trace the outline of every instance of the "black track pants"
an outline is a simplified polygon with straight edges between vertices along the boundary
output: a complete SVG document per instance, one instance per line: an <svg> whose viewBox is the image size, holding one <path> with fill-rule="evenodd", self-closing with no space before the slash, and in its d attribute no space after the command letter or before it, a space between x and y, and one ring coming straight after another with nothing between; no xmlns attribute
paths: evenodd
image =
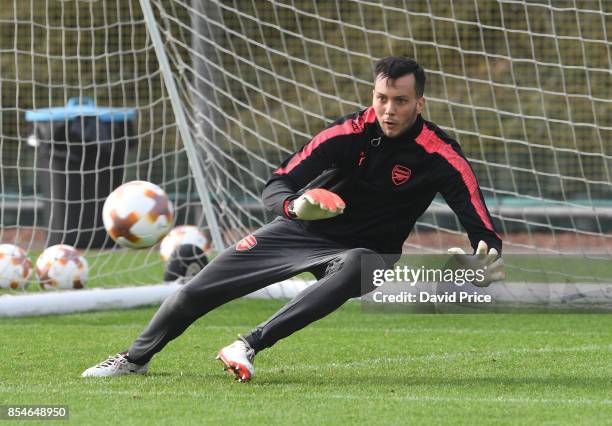
<svg viewBox="0 0 612 426"><path fill-rule="evenodd" d="M277 341L334 311L349 299L362 295L361 277L363 268L361 260L363 255L368 255L367 269L385 268L384 259L368 249L346 247L324 237L307 232L299 222L278 218L252 234L256 239L246 239L250 244L240 244L232 246L220 254L186 285L165 300L146 328L128 350L130 360L142 364L146 363L170 341L178 336L197 319L213 309L227 302L306 271L312 272L319 280L304 290L269 319L244 337L256 351L272 346Z"/></svg>

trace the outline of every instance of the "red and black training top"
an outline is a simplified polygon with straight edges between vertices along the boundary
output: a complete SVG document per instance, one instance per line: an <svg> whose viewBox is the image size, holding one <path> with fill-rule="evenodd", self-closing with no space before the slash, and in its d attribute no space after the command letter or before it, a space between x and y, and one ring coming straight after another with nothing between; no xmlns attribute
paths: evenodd
<svg viewBox="0 0 612 426"><path fill-rule="evenodd" d="M425 120L419 115L414 125L398 137L389 138L384 135L377 121L374 109L370 107L337 120L317 135L297 152L285 160L268 181L263 192L265 206L280 215L287 217L286 205L308 188L324 188L339 194L347 204L343 214L330 219L302 222L307 229L353 247L369 248L380 253L401 253L402 246L418 218L425 212L437 193L441 193L466 230L473 249L481 239L501 253L502 242L494 227L473 171L458 144L434 124Z"/></svg>

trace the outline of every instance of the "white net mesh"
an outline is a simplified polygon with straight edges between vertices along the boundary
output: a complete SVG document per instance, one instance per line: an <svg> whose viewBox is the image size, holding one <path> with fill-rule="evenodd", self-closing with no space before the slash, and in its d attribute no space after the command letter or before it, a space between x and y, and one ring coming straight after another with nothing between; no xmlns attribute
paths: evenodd
<svg viewBox="0 0 612 426"><path fill-rule="evenodd" d="M229 245L272 218L261 206L260 192L271 170L332 120L370 104L373 61L390 54L415 57L428 73L425 116L455 137L472 163L497 226L503 235L506 251L526 251L544 254L572 253L580 257L610 258L612 250L612 156L612 55L611 51L612 5L605 1L361 1L355 0L319 2L312 0L263 1L155 0L141 2L154 12L154 21L146 21L139 1L2 1L1 16L2 131L1 136L3 201L0 205L3 242L16 242L33 251L47 245L52 231L44 207L66 201L64 197L49 197L41 192L39 152L26 144L32 126L24 120L24 111L65 105L70 97L90 96L98 105L136 109L133 136L121 163L109 166L125 181L137 178L160 184L178 205L180 223L207 224L200 202L203 185L209 194L222 245ZM457 221L443 202L435 201L406 243L406 250L433 252L468 243ZM109 270L118 249L99 251L90 245L84 248L94 259L93 275L101 281L148 281L162 272L155 248L124 257L126 276L118 278ZM162 45L154 46L150 35L154 26L161 34ZM186 127L180 130L174 112L179 104ZM173 82L178 95L171 100L165 73ZM64 232L84 230L66 218ZM188 162L185 146L191 139L195 153ZM160 68L161 55L168 59L169 69ZM201 164L201 173L193 173L194 160ZM90 201L100 204L105 197L94 195ZM79 167L76 176L87 173ZM98 221L91 228L102 229Z"/></svg>
<svg viewBox="0 0 612 426"><path fill-rule="evenodd" d="M258 226L268 218L259 219L259 191L271 168L332 120L370 103L373 60L391 53L414 56L428 71L426 116L456 137L471 160L499 227L507 234L506 245L551 251L608 249L610 244L610 151L605 142L610 135L610 68L610 45L607 34L610 18L607 3L583 2L526 3L513 1L481 2L375 2L357 1L335 2L296 1L278 2L153 2L171 61L181 72L177 82L185 99L194 101L186 108L195 127L214 129L210 137L195 137L211 162L211 182L217 202L253 205L253 216L231 217L239 208L229 209L224 228ZM459 226L438 202L408 242L416 247L432 244L419 239L426 234L437 239L436 249L448 245L443 235ZM180 19L182 12L191 19Z"/></svg>

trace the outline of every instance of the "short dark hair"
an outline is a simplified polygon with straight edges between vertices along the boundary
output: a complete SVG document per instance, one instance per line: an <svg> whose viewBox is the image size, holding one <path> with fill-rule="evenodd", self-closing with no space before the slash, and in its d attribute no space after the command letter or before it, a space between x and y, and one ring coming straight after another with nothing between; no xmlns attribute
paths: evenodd
<svg viewBox="0 0 612 426"><path fill-rule="evenodd" d="M375 79L381 76L391 80L395 80L406 75L413 74L415 77L415 90L418 98L422 97L424 93L426 78L425 71L414 59L402 56L389 56L378 60L375 64Z"/></svg>

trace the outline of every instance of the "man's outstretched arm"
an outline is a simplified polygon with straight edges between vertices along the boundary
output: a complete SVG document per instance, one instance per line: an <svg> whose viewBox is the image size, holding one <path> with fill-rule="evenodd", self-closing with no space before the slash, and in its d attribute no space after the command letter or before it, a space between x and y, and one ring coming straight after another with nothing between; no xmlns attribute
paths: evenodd
<svg viewBox="0 0 612 426"><path fill-rule="evenodd" d="M318 134L309 142L283 162L279 168L274 171L267 183L262 195L265 206L276 214L290 218L297 218L305 220L315 220L329 218L342 213L345 207L344 202L334 193L317 187L316 183L318 179L324 177L326 171L337 167L344 159L353 135L361 131L360 122L362 117L357 114L340 119ZM308 186L310 188L302 194L299 192Z"/></svg>
<svg viewBox="0 0 612 426"><path fill-rule="evenodd" d="M503 268L504 264L501 258L502 242L493 225L491 217L473 171L457 145L446 153L449 160L441 173L444 178L441 188L441 193L466 230L473 249L473 255L467 255L462 248L454 247L448 250L461 265L474 269L483 268L486 272L485 279L474 284L480 286L487 286L491 283L505 279L505 274Z"/></svg>
<svg viewBox="0 0 612 426"><path fill-rule="evenodd" d="M278 214L292 219L309 220L318 220L331 218L343 213L346 206L344 200L338 195L328 190L321 188L317 188L309 189L299 195L292 185L288 184L284 179L275 179L270 181L264 190L263 196L264 202L268 208Z"/></svg>
<svg viewBox="0 0 612 426"><path fill-rule="evenodd" d="M481 241L486 243L488 250L495 249L497 256L502 254L502 241L495 229L489 212L474 173L467 160L463 155L458 145L454 144L453 149L449 145L446 153L447 161L439 174L441 179L440 186L440 191L449 206L457 216L467 233L475 254Z"/></svg>

